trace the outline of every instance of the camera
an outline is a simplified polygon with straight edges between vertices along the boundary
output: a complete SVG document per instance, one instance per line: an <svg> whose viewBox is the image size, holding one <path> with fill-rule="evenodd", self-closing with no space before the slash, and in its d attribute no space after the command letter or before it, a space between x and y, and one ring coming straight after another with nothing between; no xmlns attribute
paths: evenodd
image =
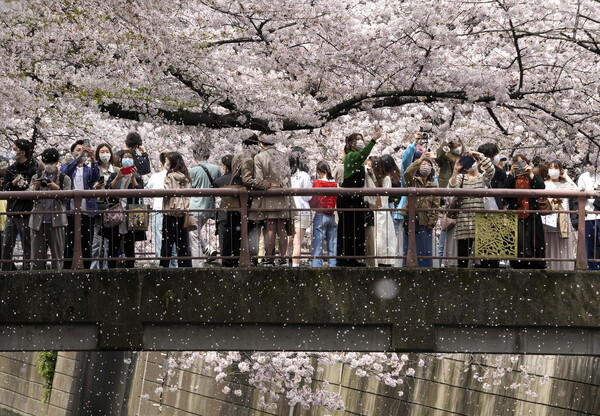
<svg viewBox="0 0 600 416"><path fill-rule="evenodd" d="M50 181L46 178L42 178L40 182L41 187L47 187L48 185L51 181Z"/></svg>
<svg viewBox="0 0 600 416"><path fill-rule="evenodd" d="M421 135L422 139L425 140L429 140L429 133L427 132L422 132Z"/></svg>

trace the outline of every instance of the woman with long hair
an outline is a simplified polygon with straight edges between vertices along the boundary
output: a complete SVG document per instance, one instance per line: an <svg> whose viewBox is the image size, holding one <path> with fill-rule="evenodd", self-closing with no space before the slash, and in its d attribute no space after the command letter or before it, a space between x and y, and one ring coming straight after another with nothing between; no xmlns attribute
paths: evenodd
<svg viewBox="0 0 600 416"><path fill-rule="evenodd" d="M416 248L418 257L429 256L433 256L433 230L438 219L439 213L431 210L439 209L441 197L433 196L418 196L416 207L419 211L416 214ZM425 188L437 188L438 184L435 181L435 168L431 153L423 153L420 158L414 161L407 169L404 175L406 187ZM433 259L426 259L420 258L418 261L419 267L433 267ZM404 251L404 255L407 256L407 249L408 245L405 238ZM405 229L409 227L405 220Z"/></svg>
<svg viewBox="0 0 600 416"><path fill-rule="evenodd" d="M573 270L575 257L574 253L575 239L575 233L571 222L569 213L554 213L542 216L545 244L545 256L549 258L555 258L572 260L574 261L547 261L548 269L555 270ZM554 160L548 164L545 177L545 189L552 190L577 190L577 186L569 176L567 171L559 160ZM569 198L549 198L553 210L562 211L569 211Z"/></svg>
<svg viewBox="0 0 600 416"><path fill-rule="evenodd" d="M312 243L312 267L322 267L324 263L322 259L316 257L323 256L324 242L328 248L326 252L328 257L327 262L330 267L336 266L337 262L335 258L331 258L337 255L337 225L335 219L335 210L337 196L313 196L310 202L312 208L317 209L325 209L329 211L316 211L313 220ZM313 183L313 188L337 188L337 184L332 174L329 164L323 160L317 163L316 170L317 178Z"/></svg>
<svg viewBox="0 0 600 416"><path fill-rule="evenodd" d="M367 254L377 256L379 259L369 260L367 264L371 265L390 266L395 262L392 258L380 258L378 257L392 257L396 256L396 234L394 229L393 220L390 211L382 211L382 209L387 209L389 196L385 195L364 197L370 208L374 208L373 217L373 222L367 226ZM366 188L392 188L392 183L391 178L386 173L382 159L378 157L371 156L367 161L367 165Z"/></svg>
<svg viewBox="0 0 600 416"><path fill-rule="evenodd" d="M100 173L99 180L94 184L94 189L105 189L108 180L112 174L116 172L119 168L115 166L116 162L111 146L105 142L96 147L95 154L95 160L97 161ZM95 216L94 230L94 234L92 246L92 258L104 258L108 257L108 252L110 243L108 239L102 236L100 232L102 227L102 215ZM105 269L109 266L106 260L102 261L94 260L91 264L90 269ZM97 198L98 210L105 210L108 206L108 202L107 198Z"/></svg>
<svg viewBox="0 0 600 416"><path fill-rule="evenodd" d="M350 259L341 259L337 261L337 266L364 266L365 264L358 261L359 257L365 256L365 233L366 211L338 211L338 242L337 246L338 256L354 257ZM365 144L362 134L356 133L350 135L346 139L342 188L361 188L365 186L366 173L364 163L369 155L381 133L381 129L376 129L369 143ZM364 198L359 195L343 195L338 198L338 208L349 209L353 208L362 209L367 207Z"/></svg>
<svg viewBox="0 0 600 416"><path fill-rule="evenodd" d="M184 228L185 219L189 209L190 202L188 197L178 196L172 197L165 197L163 206L164 210L162 235L163 239L161 247L161 255L160 266L165 268L169 267L173 244L176 246L177 254L178 267L192 267L192 261L189 259L182 259L182 257L189 257L189 231ZM164 166L167 171L165 182L165 189L181 189L190 188L191 182L188 170L181 154L177 152L170 152L165 157L165 162Z"/></svg>
<svg viewBox="0 0 600 416"><path fill-rule="evenodd" d="M488 187L495 172L494 166L490 159L478 152L468 152L468 155L477 161L464 173L459 158L455 163L453 172L448 183L450 188L476 189ZM484 209L484 202L483 197L461 197L460 210L455 228L455 237L457 245L457 253L459 257L468 257L474 247L475 235L475 213L469 210ZM469 259L462 259L458 261L458 267L467 268Z"/></svg>
<svg viewBox="0 0 600 416"><path fill-rule="evenodd" d="M124 253L126 258L125 262L126 268L133 268L135 265L135 241L142 241L146 239L146 235L145 231L130 231L127 227L127 220L112 228L101 227L100 231L100 235L108 240L108 256L111 260L108 261L108 269L116 268L120 247L123 243ZM110 176L106 182L106 189L143 189L143 182L134 165L135 155L135 151L126 150L121 154L120 165L121 169L115 170ZM109 198L108 204L120 204L124 211L127 211L128 204L138 203L138 199L133 197L125 198ZM123 174L122 168L131 168L131 173Z"/></svg>
<svg viewBox="0 0 600 416"><path fill-rule="evenodd" d="M310 204L311 196L295 196L293 197L296 208L303 210L299 211L294 211L293 215L294 227L294 232L293 236L289 236L289 240L288 245L292 246L292 266L297 268L300 264L301 246L304 239L305 233L310 224ZM305 161L305 149L297 146L290 151L289 159L291 174L291 188L309 188L312 186L310 176Z"/></svg>
<svg viewBox="0 0 600 416"><path fill-rule="evenodd" d="M532 260L545 257L545 242L542 219L539 213L535 212L539 208L536 198L526 198L508 198L509 209L514 210L522 210L523 212L518 213L518 245L517 254L519 259L510 261L511 267L523 269L546 269L546 263L541 260ZM507 179L507 183L506 187L510 189L545 189L545 184L543 178L534 172L528 158L525 155L519 154L513 157L513 162L510 173Z"/></svg>

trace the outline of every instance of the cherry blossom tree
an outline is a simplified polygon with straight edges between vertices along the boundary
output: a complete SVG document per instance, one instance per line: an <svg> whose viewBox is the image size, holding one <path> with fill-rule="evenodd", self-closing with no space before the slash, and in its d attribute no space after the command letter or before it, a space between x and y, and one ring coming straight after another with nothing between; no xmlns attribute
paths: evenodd
<svg viewBox="0 0 600 416"><path fill-rule="evenodd" d="M430 128L438 140L458 136L474 142L493 139L507 149L524 148L549 149L554 155L557 149L578 161L591 152L593 158L600 143L598 121L598 74L600 4L593 0L548 1L518 0L473 1L439 0L388 2L383 0L361 1L205 1L94 0L39 2L25 0L5 2L0 19L3 29L0 40L2 103L1 133L10 138L38 134L52 144L63 142L65 137L93 136L110 141L123 136L124 130L146 126L155 147L177 147L188 140L209 139L225 150L232 139L251 130L279 135L281 143L321 137L322 141L340 140L348 131L369 129L374 123L382 125L392 149L417 128Z"/></svg>

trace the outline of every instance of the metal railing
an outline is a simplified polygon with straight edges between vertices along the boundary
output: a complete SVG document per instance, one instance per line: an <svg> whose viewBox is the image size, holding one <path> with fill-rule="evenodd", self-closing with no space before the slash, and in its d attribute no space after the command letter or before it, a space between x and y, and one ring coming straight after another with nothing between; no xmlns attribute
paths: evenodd
<svg viewBox="0 0 600 416"><path fill-rule="evenodd" d="M578 203L578 211L551 211L577 214L580 225L577 230L577 246L575 260L575 269L582 270L588 268L588 259L586 254L584 222L586 214L600 213L585 211L586 201L591 198L600 198L600 192L589 192L554 190L479 189L427 188L275 188L262 191L239 188L206 189L152 190L148 189L132 190L113 189L109 190L36 191L6 192L0 193L0 200L23 200L57 199L72 200L75 208L67 213L73 216L74 226L74 243L72 263L72 269L83 269L85 260L108 260L104 258L96 259L82 258L82 215L86 213L101 213L106 211L97 210L82 211L81 206L84 198L158 198L175 196L194 197L234 197L238 199L240 208L234 209L217 208L209 210L194 210L200 212L239 211L241 219L239 266L246 267L252 264L249 246L249 215L251 211L248 202L254 197L283 196L347 196L351 195L370 196L407 197L406 214L408 229L407 237L408 241L406 256L401 255L393 256L394 259L404 259L406 267L417 267L419 258L417 254L416 234L417 198L423 196L451 197L456 196L460 197L553 198L575 198ZM398 211L398 208L383 208L377 210L373 208L335 208L333 211ZM2 215L30 214L30 212L8 212ZM502 210L498 212L527 212L523 210ZM331 209L310 209L314 212L323 211L332 211ZM432 211L446 212L449 210L443 207ZM144 257L151 260L166 259L159 257ZM364 259L373 258L378 256L359 256ZM469 210L473 212L490 212L483 210ZM337 259L349 258L342 256L332 256ZM429 256L428 258L439 259L441 256ZM165 212L150 209L146 212ZM454 256L448 259L466 259ZM293 209L289 211L300 211L305 209ZM325 256L318 256L325 259L331 257ZM281 209L272 209L272 211L281 211Z"/></svg>

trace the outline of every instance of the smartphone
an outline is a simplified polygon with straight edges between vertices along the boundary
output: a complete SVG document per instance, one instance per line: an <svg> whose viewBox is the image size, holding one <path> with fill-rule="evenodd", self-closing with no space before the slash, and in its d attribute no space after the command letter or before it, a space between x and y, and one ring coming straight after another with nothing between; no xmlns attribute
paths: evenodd
<svg viewBox="0 0 600 416"><path fill-rule="evenodd" d="M522 161L516 162L517 168L515 171L515 175L518 176L525 174L526 172L525 170L526 162Z"/></svg>
<svg viewBox="0 0 600 416"><path fill-rule="evenodd" d="M84 139L82 140L83 142L83 146L88 147L89 149L90 145L90 140L88 139Z"/></svg>
<svg viewBox="0 0 600 416"><path fill-rule="evenodd" d="M468 155L465 155L460 158L459 162L462 167L462 171L467 171L476 161L476 159Z"/></svg>
<svg viewBox="0 0 600 416"><path fill-rule="evenodd" d="M121 168L121 173L122 175L126 175L131 173L134 167L135 166L131 166L129 167Z"/></svg>

